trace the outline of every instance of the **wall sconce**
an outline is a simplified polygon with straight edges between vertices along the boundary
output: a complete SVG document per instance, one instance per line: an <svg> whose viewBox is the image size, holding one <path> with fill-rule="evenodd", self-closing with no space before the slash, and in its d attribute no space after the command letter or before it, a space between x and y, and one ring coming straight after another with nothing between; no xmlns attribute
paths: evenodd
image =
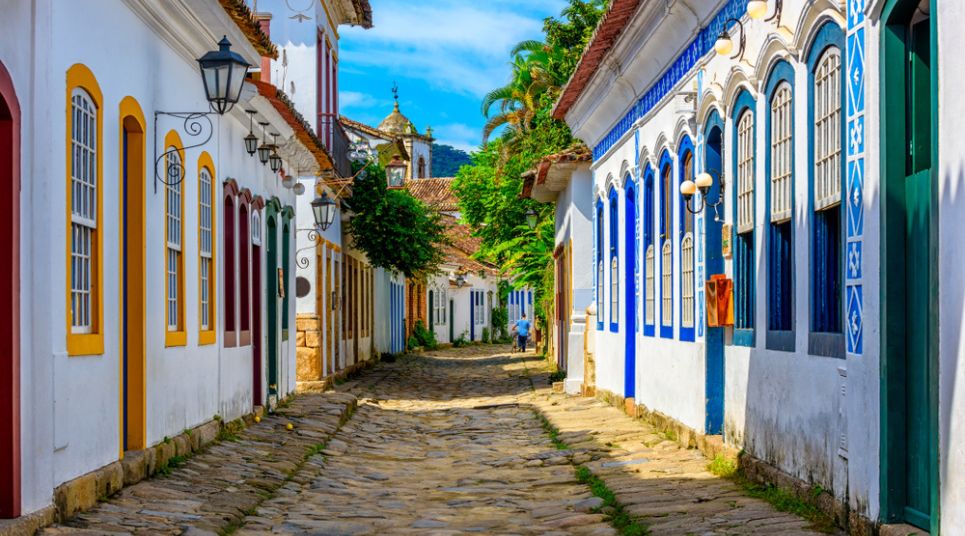
<svg viewBox="0 0 965 536"><path fill-rule="evenodd" d="M244 139L245 149L249 156L253 156L256 153L258 145L258 139L253 132L253 116L257 111L248 109L246 112L249 116L249 134Z"/></svg>
<svg viewBox="0 0 965 536"><path fill-rule="evenodd" d="M526 211L525 216L527 226L530 230L534 230L536 228L538 221L538 214L531 208Z"/></svg>
<svg viewBox="0 0 965 536"><path fill-rule="evenodd" d="M258 156L259 160L262 164L267 164L271 153L271 146L266 143L265 127L270 123L267 122L258 122L262 126L263 136L263 142L257 149Z"/></svg>
<svg viewBox="0 0 965 536"><path fill-rule="evenodd" d="M687 210L693 214L698 214L704 211L707 206L713 207L715 214L715 221L720 222L721 220L717 209L722 204L725 197L725 185L723 176L721 173L720 182L720 190L716 202L709 202L707 197L714 181L712 173L704 172L696 176L696 181L688 180L683 181L680 185L679 190L684 199ZM700 205L697 209L693 207L693 197L697 190L701 193Z"/></svg>
<svg viewBox="0 0 965 536"><path fill-rule="evenodd" d="M273 138L273 142L270 147L271 151L269 158L269 166L273 173L278 173L282 166L282 161L281 157L277 153L277 146L276 141L277 133L272 133Z"/></svg>
<svg viewBox="0 0 965 536"><path fill-rule="evenodd" d="M763 20L766 22L777 21L777 25L780 26L783 6L783 0L775 0L775 12L772 16L765 19L767 12L767 0L752 0L748 2L747 9L747 13L750 18L756 20Z"/></svg>
<svg viewBox="0 0 965 536"><path fill-rule="evenodd" d="M714 49L717 54L723 56L729 55L733 51L734 45L732 38L727 28L728 23L734 22L739 26L740 34L739 48L737 54L730 57L733 59L742 59L746 44L746 33L743 24L740 20L731 18L724 22L724 28L719 35L714 45Z"/></svg>

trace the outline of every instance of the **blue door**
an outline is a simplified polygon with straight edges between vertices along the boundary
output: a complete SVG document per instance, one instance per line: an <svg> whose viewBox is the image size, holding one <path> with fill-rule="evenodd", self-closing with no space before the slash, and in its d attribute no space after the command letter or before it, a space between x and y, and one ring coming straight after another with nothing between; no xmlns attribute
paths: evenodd
<svg viewBox="0 0 965 536"><path fill-rule="evenodd" d="M626 317L624 325L625 339L625 361L624 394L625 398L635 397L635 367L636 345L636 312L637 308L636 295L636 231L637 227L636 188L632 182L628 182L625 197L625 226L624 230L625 246L624 250L625 268L624 273L625 305Z"/></svg>
<svg viewBox="0 0 965 536"><path fill-rule="evenodd" d="M721 434L724 420L724 328L708 328L706 335L706 376L705 380L706 406L705 433L713 435ZM704 169L714 177L714 183L708 195L708 202L716 202L720 197L720 181L722 165L722 133L723 123L715 111L708 120L705 149L705 164ZM724 206L722 205L715 210L708 207L704 214L706 256L707 256L707 275L724 274L724 263L721 240ZM705 322L704 318L698 317L697 322Z"/></svg>

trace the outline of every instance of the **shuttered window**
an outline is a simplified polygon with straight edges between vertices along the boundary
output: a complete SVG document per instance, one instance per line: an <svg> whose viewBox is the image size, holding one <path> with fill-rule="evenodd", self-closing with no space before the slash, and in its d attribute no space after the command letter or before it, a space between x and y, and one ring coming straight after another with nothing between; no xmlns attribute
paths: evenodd
<svg viewBox="0 0 965 536"><path fill-rule="evenodd" d="M814 204L815 210L823 210L839 204L841 200L841 178L842 160L841 133L842 129L841 78L841 57L839 49L831 47L823 55L814 74Z"/></svg>
<svg viewBox="0 0 965 536"><path fill-rule="evenodd" d="M75 88L72 95L71 156L71 238L71 332L77 334L93 333L96 316L95 286L98 266L96 250L97 240L97 167L98 163L97 130L97 109L88 92Z"/></svg>
<svg viewBox="0 0 965 536"><path fill-rule="evenodd" d="M737 172L738 178L737 201L737 233L744 233L752 230L754 226L754 188L755 174L754 167L755 163L753 134L754 130L754 113L750 110L746 110L739 118L737 131Z"/></svg>
<svg viewBox="0 0 965 536"><path fill-rule="evenodd" d="M793 112L791 87L788 83L782 82L775 91L771 101L770 134L770 193L771 206L770 221L775 224L791 220L791 212L793 160L792 156L793 144Z"/></svg>

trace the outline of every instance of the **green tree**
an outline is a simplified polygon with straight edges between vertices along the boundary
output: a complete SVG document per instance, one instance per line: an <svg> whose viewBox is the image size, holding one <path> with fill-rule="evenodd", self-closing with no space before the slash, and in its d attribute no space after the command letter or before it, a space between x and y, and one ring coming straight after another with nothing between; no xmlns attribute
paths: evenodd
<svg viewBox="0 0 965 536"><path fill-rule="evenodd" d="M445 227L439 214L404 190L388 190L385 171L382 166L372 165L354 181L352 195L348 203L354 214L347 227L355 247L365 253L373 266L397 271L408 277L420 277L435 271L444 256L441 248L446 242Z"/></svg>

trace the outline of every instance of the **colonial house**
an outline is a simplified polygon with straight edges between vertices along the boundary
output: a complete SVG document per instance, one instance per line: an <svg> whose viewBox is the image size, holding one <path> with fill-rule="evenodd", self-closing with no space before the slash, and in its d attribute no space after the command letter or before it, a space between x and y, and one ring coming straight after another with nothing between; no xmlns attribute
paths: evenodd
<svg viewBox="0 0 965 536"><path fill-rule="evenodd" d="M963 143L950 124L965 103L954 96L961 70L950 52L965 46L965 35L955 27L965 13L958 3L910 0L669 1L613 0L553 112L592 148L592 261L597 387L635 412L658 416L744 451L744 460L773 483L796 481L829 494L838 522L852 526L903 523L935 533L956 534L965 523L965 476L958 440L965 425L965 413L955 404L957 384L965 379L959 363L965 351L960 335L965 279L959 266L965 246L939 232L955 228L956 209L962 208ZM583 201L556 198L573 210Z"/></svg>
<svg viewBox="0 0 965 536"><path fill-rule="evenodd" d="M87 506L64 487L96 481L100 493L115 492L121 462L188 430L238 418L285 398L295 387L293 272L297 173L316 175L333 166L329 152L295 111L285 93L260 78L257 68L278 53L242 1L174 0L169 2L101 0L82 3L44 1L7 3L0 26L0 172L9 203L2 237L7 249L2 296L7 328L0 366L0 518L50 514L55 502L61 516ZM179 438L178 454L192 442Z"/></svg>
<svg viewBox="0 0 965 536"><path fill-rule="evenodd" d="M588 321L587 308L593 304L594 265L580 260L593 259L593 217L591 155L587 147L579 145L565 151L545 157L524 179L523 196L545 203L555 203L555 237L554 310L549 326L554 361L559 369L568 372L563 387L568 394L579 394L592 387L592 382L584 382L584 339Z"/></svg>

